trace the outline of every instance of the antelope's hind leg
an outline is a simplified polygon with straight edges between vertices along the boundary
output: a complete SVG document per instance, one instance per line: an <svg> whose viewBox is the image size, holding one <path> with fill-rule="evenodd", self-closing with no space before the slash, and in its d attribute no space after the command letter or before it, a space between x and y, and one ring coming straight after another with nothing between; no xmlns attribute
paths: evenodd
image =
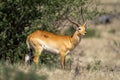
<svg viewBox="0 0 120 80"><path fill-rule="evenodd" d="M35 48L35 51L33 61L37 66L39 62L39 58L43 49L40 45L39 48Z"/></svg>

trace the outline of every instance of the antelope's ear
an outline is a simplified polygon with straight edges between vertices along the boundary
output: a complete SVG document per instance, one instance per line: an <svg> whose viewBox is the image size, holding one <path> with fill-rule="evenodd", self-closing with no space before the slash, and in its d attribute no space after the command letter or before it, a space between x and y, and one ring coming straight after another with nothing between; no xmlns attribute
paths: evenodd
<svg viewBox="0 0 120 80"><path fill-rule="evenodd" d="M80 28L75 25L73 25L73 27L76 31L77 30L79 29Z"/></svg>

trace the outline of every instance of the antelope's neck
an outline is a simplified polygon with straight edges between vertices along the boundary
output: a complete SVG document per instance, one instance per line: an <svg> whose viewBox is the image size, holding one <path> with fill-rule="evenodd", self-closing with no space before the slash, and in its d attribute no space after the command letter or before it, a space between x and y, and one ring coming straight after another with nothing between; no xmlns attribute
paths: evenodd
<svg viewBox="0 0 120 80"><path fill-rule="evenodd" d="M72 41L73 46L75 46L81 41L82 35L78 35L80 34L76 31L73 35L71 39L71 43Z"/></svg>

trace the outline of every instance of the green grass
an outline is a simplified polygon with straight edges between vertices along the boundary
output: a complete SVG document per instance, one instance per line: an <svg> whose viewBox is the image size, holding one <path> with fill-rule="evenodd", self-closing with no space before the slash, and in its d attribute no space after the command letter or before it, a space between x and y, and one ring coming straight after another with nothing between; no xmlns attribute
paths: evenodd
<svg viewBox="0 0 120 80"><path fill-rule="evenodd" d="M94 29L88 29L86 30L87 34L86 33L85 38L90 38L95 36L96 32Z"/></svg>
<svg viewBox="0 0 120 80"><path fill-rule="evenodd" d="M112 29L107 32L114 34L116 31L115 29Z"/></svg>
<svg viewBox="0 0 120 80"><path fill-rule="evenodd" d="M94 37L99 38L100 36L100 34L94 29L87 29L86 32L87 32L85 36L85 38L90 38Z"/></svg>

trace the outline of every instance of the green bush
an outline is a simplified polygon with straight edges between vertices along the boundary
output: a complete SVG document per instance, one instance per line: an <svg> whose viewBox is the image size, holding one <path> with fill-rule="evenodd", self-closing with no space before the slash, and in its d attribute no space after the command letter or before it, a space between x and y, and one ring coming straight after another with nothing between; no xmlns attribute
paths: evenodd
<svg viewBox="0 0 120 80"><path fill-rule="evenodd" d="M59 58L60 60L59 56L60 57L59 55L49 52L45 51L44 50L40 57L40 64L44 64L50 68L53 67L58 67L58 64L55 63L60 63L61 65ZM59 64L59 66L60 66L60 65Z"/></svg>

